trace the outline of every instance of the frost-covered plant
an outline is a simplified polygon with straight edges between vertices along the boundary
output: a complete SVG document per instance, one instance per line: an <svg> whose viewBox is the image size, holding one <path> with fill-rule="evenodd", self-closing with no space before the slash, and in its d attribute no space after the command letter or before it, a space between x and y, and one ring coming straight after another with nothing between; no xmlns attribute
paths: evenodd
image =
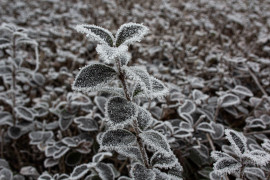
<svg viewBox="0 0 270 180"><path fill-rule="evenodd" d="M0 64L0 76L3 80L3 88L7 90L0 94L0 100L10 107L11 111L9 112L6 107L5 110L1 112L1 121L0 125L9 125L8 134L10 138L15 139L19 138L23 133L23 130L25 134L27 128L23 126L18 123L18 119L31 123L34 121L35 115L31 108L26 107L25 104L31 100L24 96L24 91L28 91L32 87L36 87L44 85L45 80L44 76L38 72L39 68L39 62L38 43L34 40L28 37L26 29L19 28L11 24L3 24L0 28L1 35L0 38L0 49L4 51L7 55ZM25 62L26 56L20 51L22 47L28 45L33 46L35 54L35 60L27 60L30 62L30 66L26 60ZM30 68L33 63L36 68ZM21 83L25 85L23 86L17 85Z"/></svg>
<svg viewBox="0 0 270 180"><path fill-rule="evenodd" d="M214 177L220 176L221 177L227 174L232 174L237 177L244 179L248 178L249 179L254 179L254 177L261 179L265 179L265 173L263 169L270 161L270 154L266 152L269 148L268 149L269 142L265 141L262 145L265 150L259 147L255 149L249 150L246 137L241 133L230 129L226 129L225 132L227 138L232 145L227 148L223 149L224 152L218 151L212 151L211 156L216 162L214 164L214 171L210 175L211 179L215 179Z"/></svg>
<svg viewBox="0 0 270 180"><path fill-rule="evenodd" d="M85 33L87 37L98 42L97 51L106 64L97 63L93 63L81 69L76 78L73 84L73 90L88 93L92 91L98 91L109 92L111 96L106 103L105 108L105 118L108 126L108 130L98 137L100 146L100 150L115 151L121 155L130 159L131 163L130 175L132 179L140 180L143 179L181 179L181 174L182 168L177 159L170 148L165 136L159 132L150 128L153 118L149 112L138 104L140 98L144 98L151 99L164 96L168 91L166 86L159 80L149 75L145 67L137 66L128 66L131 57L127 50L129 45L141 40L148 31L147 27L141 24L132 23L128 23L121 26L114 37L111 32L103 28L93 25L78 25L74 28L80 32ZM83 177L93 166L102 179L108 179L108 172L106 172L107 164L101 162L97 163L92 163L81 165L75 168L71 176L72 179L77 179ZM115 86L110 85L116 78L120 84Z"/></svg>

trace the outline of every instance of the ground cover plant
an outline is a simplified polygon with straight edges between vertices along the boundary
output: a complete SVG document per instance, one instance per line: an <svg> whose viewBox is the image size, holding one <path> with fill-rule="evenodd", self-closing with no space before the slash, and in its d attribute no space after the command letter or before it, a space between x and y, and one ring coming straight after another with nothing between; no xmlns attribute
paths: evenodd
<svg viewBox="0 0 270 180"><path fill-rule="evenodd" d="M2 0L0 10L0 179L123 179L226 179L265 180L270 179L270 96L270 20L270 2L266 0L250 1L245 0L185 1L117 1L59 1L24 1Z"/></svg>

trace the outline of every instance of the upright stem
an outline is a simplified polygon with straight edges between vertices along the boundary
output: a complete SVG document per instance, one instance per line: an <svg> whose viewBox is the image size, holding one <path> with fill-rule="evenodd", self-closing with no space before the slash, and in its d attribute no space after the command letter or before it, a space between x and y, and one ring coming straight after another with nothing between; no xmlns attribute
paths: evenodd
<svg viewBox="0 0 270 180"><path fill-rule="evenodd" d="M136 136L137 141L139 146L140 151L142 155L144 165L148 168L150 167L148 161L148 157L142 141L140 137L139 136L140 133L137 122L135 119L133 122L133 126ZM121 66L119 60L120 59L116 59L117 68L119 73L119 78L123 86L124 92L127 100L131 102L132 101L129 94L126 82L126 76L124 72L122 71Z"/></svg>
<svg viewBox="0 0 270 180"><path fill-rule="evenodd" d="M16 121L17 121L15 113L16 101L16 91L15 93L16 89L16 68L14 64L13 63L12 76L12 88L11 86L12 90L12 109L13 123L14 127L16 125ZM13 42L12 47L13 53L12 58L13 56L13 61L16 57L16 36L13 36Z"/></svg>

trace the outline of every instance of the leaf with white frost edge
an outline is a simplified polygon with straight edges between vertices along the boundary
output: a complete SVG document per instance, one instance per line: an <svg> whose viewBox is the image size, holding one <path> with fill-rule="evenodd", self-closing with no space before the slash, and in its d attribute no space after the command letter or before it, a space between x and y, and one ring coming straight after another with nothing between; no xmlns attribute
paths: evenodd
<svg viewBox="0 0 270 180"><path fill-rule="evenodd" d="M95 168L99 175L102 180L113 180L115 178L114 175L112 168L108 165L104 163L100 162L98 163L97 163Z"/></svg>
<svg viewBox="0 0 270 180"><path fill-rule="evenodd" d="M223 180L225 179L221 176L217 174L213 171L209 173L210 180Z"/></svg>
<svg viewBox="0 0 270 180"><path fill-rule="evenodd" d="M243 134L233 130L227 129L225 130L226 138L228 139L232 146L234 150L234 152L239 156L243 156L241 155L248 151L247 144L246 145L247 140L245 136Z"/></svg>
<svg viewBox="0 0 270 180"><path fill-rule="evenodd" d="M100 90L104 85L113 80L117 76L117 72L111 67L103 64L99 64L95 63L97 64L91 64L81 69L77 76L76 77L72 87L74 91L82 91L86 92L89 91Z"/></svg>
<svg viewBox="0 0 270 180"><path fill-rule="evenodd" d="M70 179L72 180L76 180L81 178L85 175L86 175L89 170L90 170L87 164L82 164L78 166L76 166L73 170L73 171L70 176Z"/></svg>
<svg viewBox="0 0 270 180"><path fill-rule="evenodd" d="M53 157L54 159L58 159L65 155L70 149L69 147L62 146L60 149L55 152L54 151Z"/></svg>
<svg viewBox="0 0 270 180"><path fill-rule="evenodd" d="M132 145L136 142L136 136L130 132L126 130L122 129L117 129L115 130L109 130L104 133L102 137L101 144L101 149L106 149L110 150L122 148L122 147L126 147Z"/></svg>
<svg viewBox="0 0 270 180"><path fill-rule="evenodd" d="M111 63L115 63L115 59L117 58L120 59L120 63L123 62L123 58L127 58L126 60L128 61L130 57L129 58L128 51L128 47L123 45L117 48L115 47L111 47L107 45L102 44L98 44L96 50L99 55L100 55L100 59L101 59L106 63L110 64Z"/></svg>
<svg viewBox="0 0 270 180"><path fill-rule="evenodd" d="M262 147L270 153L270 140L266 139L264 139L264 144L263 142Z"/></svg>
<svg viewBox="0 0 270 180"><path fill-rule="evenodd" d="M254 96L252 92L247 88L243 86L239 85L237 85L233 90L232 88L232 92L237 93L235 94L240 94L245 96L252 97Z"/></svg>
<svg viewBox="0 0 270 180"><path fill-rule="evenodd" d="M155 78L150 76L150 78L152 86L152 93L150 93L152 99L157 97L161 97L164 96L169 92L168 88L164 85L164 83L159 80Z"/></svg>
<svg viewBox="0 0 270 180"><path fill-rule="evenodd" d="M159 169L155 168L152 170L154 171L156 176L155 179L156 180L167 180L171 178L169 177L168 174L165 173L160 171Z"/></svg>
<svg viewBox="0 0 270 180"><path fill-rule="evenodd" d="M260 128L265 129L266 127L266 125L262 119L257 118L255 119L250 120L246 126L248 128Z"/></svg>
<svg viewBox="0 0 270 180"><path fill-rule="evenodd" d="M139 148L131 146L129 147L125 147L117 149L116 150L118 153L126 157L133 159L137 161L139 160L139 161L143 162L142 155Z"/></svg>
<svg viewBox="0 0 270 180"><path fill-rule="evenodd" d="M153 120L150 113L141 107L138 106L137 109L138 107L138 115L136 119L136 120L138 123L138 127L142 130L144 130L148 128L151 124Z"/></svg>
<svg viewBox="0 0 270 180"><path fill-rule="evenodd" d="M19 117L23 118L25 120L29 121L33 121L34 117L34 115L31 110L25 107L21 106L22 107L16 107L15 110Z"/></svg>
<svg viewBox="0 0 270 180"><path fill-rule="evenodd" d="M236 160L233 158L229 158L225 157L218 160L218 161L214 163L214 172L218 174L219 175L225 174L229 174L233 173L237 171L241 168L241 164Z"/></svg>
<svg viewBox="0 0 270 180"><path fill-rule="evenodd" d="M244 172L247 176L248 175L254 176L260 179L265 179L265 175L262 169L255 167L245 167Z"/></svg>
<svg viewBox="0 0 270 180"><path fill-rule="evenodd" d="M215 133L215 132L210 124L206 122L203 122L199 124L196 129L201 131L211 133Z"/></svg>
<svg viewBox="0 0 270 180"><path fill-rule="evenodd" d="M148 169L142 165L137 163L133 165L130 172L131 176L133 180L155 180L155 174L153 170L149 169Z"/></svg>
<svg viewBox="0 0 270 180"><path fill-rule="evenodd" d="M154 167L167 169L173 167L177 163L177 159L173 153L171 152L167 153L161 152L157 152L152 156L150 161L152 166Z"/></svg>
<svg viewBox="0 0 270 180"><path fill-rule="evenodd" d="M240 103L240 100L238 96L231 94L226 94L222 96L219 98L219 99L221 103L220 106L223 107L223 108L232 106L237 105Z"/></svg>
<svg viewBox="0 0 270 180"><path fill-rule="evenodd" d="M148 33L149 29L145 26L141 24L133 23L125 23L127 24L123 24L118 30L116 34L115 46L117 47L121 45L127 45L132 44L132 43L141 41L142 38Z"/></svg>
<svg viewBox="0 0 270 180"><path fill-rule="evenodd" d="M120 125L122 126L127 124L134 120L137 115L138 112L137 107L135 104L125 99L126 98L119 97L115 96L117 97L113 97L108 100L105 106L105 115L109 124L110 125L115 126Z"/></svg>
<svg viewBox="0 0 270 180"><path fill-rule="evenodd" d="M114 38L114 37L110 31L101 27L94 25L80 24L82 25L76 25L75 28L77 31L85 34L91 39L95 41L96 41L101 44L105 44L109 46L113 46Z"/></svg>
<svg viewBox="0 0 270 180"><path fill-rule="evenodd" d="M210 124L212 127L214 131L214 133L211 133L212 138L216 140L217 140L223 137L224 133L224 126L222 124L216 123L212 121L211 120Z"/></svg>
<svg viewBox="0 0 270 180"><path fill-rule="evenodd" d="M96 121L91 118L86 117L82 116L80 117L78 117L74 119L74 122L78 124L78 128L79 128L84 131L97 131L98 129L98 125Z"/></svg>
<svg viewBox="0 0 270 180"><path fill-rule="evenodd" d="M12 180L13 178L13 172L12 174L11 170L4 168L0 170L0 176L1 180Z"/></svg>
<svg viewBox="0 0 270 180"><path fill-rule="evenodd" d="M264 166L268 163L270 162L270 154L264 151L260 150L253 150L249 152L248 152L243 155L246 159L247 158L252 161L259 166Z"/></svg>
<svg viewBox="0 0 270 180"><path fill-rule="evenodd" d="M168 172L168 174L171 178L173 180L182 180L182 174L183 168L180 164L180 163L177 162L174 167L170 168Z"/></svg>
<svg viewBox="0 0 270 180"><path fill-rule="evenodd" d="M105 157L112 157L112 153L110 152L100 152L96 154L92 157L92 162L96 162L94 163L102 161Z"/></svg>
<svg viewBox="0 0 270 180"><path fill-rule="evenodd" d="M184 104L181 105L178 109L178 114L180 114L184 113L189 114L193 113L196 109L196 105L191 101L189 100L185 100Z"/></svg>
<svg viewBox="0 0 270 180"><path fill-rule="evenodd" d="M127 67L129 66L124 66L123 68L125 72L126 75L131 79L132 79L138 83L139 83L141 88L143 89L144 93L148 95L152 90L152 84L150 80L150 76L145 67L139 66Z"/></svg>
<svg viewBox="0 0 270 180"><path fill-rule="evenodd" d="M165 151L169 152L170 151L170 147L165 137L165 136L158 132L153 130L148 130L150 131L143 131L143 132L139 134L140 138L143 140L144 144L151 146L153 148L158 151Z"/></svg>
<svg viewBox="0 0 270 180"><path fill-rule="evenodd" d="M218 161L218 160L226 157L229 158L233 158L233 157L223 152L219 151L213 151L211 152L211 156L214 160Z"/></svg>

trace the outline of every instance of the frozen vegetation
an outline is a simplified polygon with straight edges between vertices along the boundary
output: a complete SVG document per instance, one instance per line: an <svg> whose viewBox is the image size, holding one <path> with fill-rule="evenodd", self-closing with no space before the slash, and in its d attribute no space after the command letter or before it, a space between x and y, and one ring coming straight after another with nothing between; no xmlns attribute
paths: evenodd
<svg viewBox="0 0 270 180"><path fill-rule="evenodd" d="M0 0L0 180L129 180L188 180L199 179L222 180L270 180L270 0L163 0L135 1L113 0L88 1L74 0L46 0L32 1Z"/></svg>

